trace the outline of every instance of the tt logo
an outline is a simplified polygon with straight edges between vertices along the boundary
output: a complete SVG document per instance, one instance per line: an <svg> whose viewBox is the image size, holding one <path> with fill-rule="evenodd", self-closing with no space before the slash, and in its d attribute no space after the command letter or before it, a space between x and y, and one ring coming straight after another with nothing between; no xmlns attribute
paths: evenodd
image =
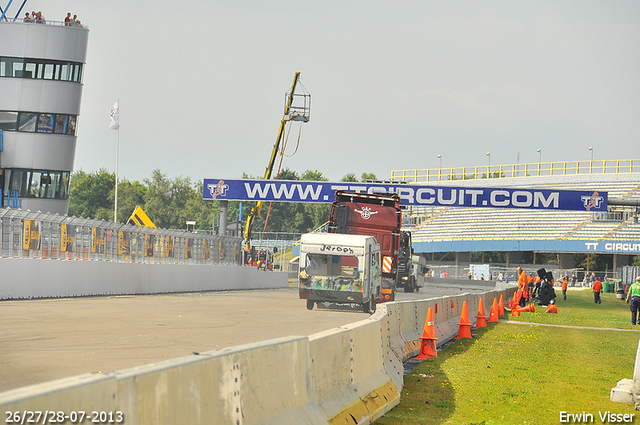
<svg viewBox="0 0 640 425"><path fill-rule="evenodd" d="M583 205L588 212L592 208L599 208L602 203L604 199L602 196L599 196L598 192L594 192L591 196L582 196L581 199L583 203Z"/></svg>
<svg viewBox="0 0 640 425"><path fill-rule="evenodd" d="M371 208L369 207L363 207L362 210L354 209L354 211L360 214L363 219L367 220L373 215L378 213L378 211L371 211Z"/></svg>
<svg viewBox="0 0 640 425"><path fill-rule="evenodd" d="M219 195L223 197L226 195L226 192L229 187L227 184L225 184L223 180L221 180L216 184L218 185L212 184L208 184L208 190L209 190L212 197L214 199Z"/></svg>

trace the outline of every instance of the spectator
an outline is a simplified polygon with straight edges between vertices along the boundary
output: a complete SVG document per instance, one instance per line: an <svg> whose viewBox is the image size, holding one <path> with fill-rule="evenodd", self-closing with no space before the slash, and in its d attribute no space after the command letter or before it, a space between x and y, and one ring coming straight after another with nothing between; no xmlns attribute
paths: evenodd
<svg viewBox="0 0 640 425"><path fill-rule="evenodd" d="M593 284L592 291L594 294L594 302L601 305L601 301L600 294L603 288L603 286L600 280L596 277L594 282Z"/></svg>
<svg viewBox="0 0 640 425"><path fill-rule="evenodd" d="M568 284L568 280L566 275L563 280L562 287L562 289L564 301L566 301L566 296Z"/></svg>
<svg viewBox="0 0 640 425"><path fill-rule="evenodd" d="M71 13L69 12L65 18L64 20L65 24L65 26L70 26L72 21L71 17Z"/></svg>
<svg viewBox="0 0 640 425"><path fill-rule="evenodd" d="M23 22L27 23L31 22L30 15L27 11L23 20Z"/></svg>
<svg viewBox="0 0 640 425"><path fill-rule="evenodd" d="M41 197L40 187L39 187L37 182L35 180L31 182L31 195L34 197Z"/></svg>
<svg viewBox="0 0 640 425"><path fill-rule="evenodd" d="M518 279L517 283L518 287L518 295L517 297L519 301L519 306L524 307L528 299L528 278L526 274L521 267L518 267L516 273L518 275Z"/></svg>
<svg viewBox="0 0 640 425"><path fill-rule="evenodd" d="M502 272L499 272L497 279L497 280L501 282L504 281L504 276Z"/></svg>
<svg viewBox="0 0 640 425"><path fill-rule="evenodd" d="M541 289L542 285L542 280L539 274L535 278L534 283L535 281L535 285L532 291L532 296L535 297L538 295Z"/></svg>
<svg viewBox="0 0 640 425"><path fill-rule="evenodd" d="M632 325L640 324L640 319L637 320L638 316L640 312L640 276L638 276L633 284L629 288L626 300L628 304L630 302L631 317L631 321Z"/></svg>

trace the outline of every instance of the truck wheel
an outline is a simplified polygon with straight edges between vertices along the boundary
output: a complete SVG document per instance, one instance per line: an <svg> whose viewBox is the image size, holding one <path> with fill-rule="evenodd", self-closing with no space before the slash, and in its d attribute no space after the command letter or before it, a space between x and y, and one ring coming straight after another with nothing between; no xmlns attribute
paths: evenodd
<svg viewBox="0 0 640 425"><path fill-rule="evenodd" d="M414 276L410 276L408 286L410 289L409 293L410 292L415 292L417 288L416 281Z"/></svg>
<svg viewBox="0 0 640 425"><path fill-rule="evenodd" d="M307 300L307 308L308 310L312 310L314 306L315 302L311 300Z"/></svg>
<svg viewBox="0 0 640 425"><path fill-rule="evenodd" d="M370 310L370 305L371 301L370 300L368 301L363 303L363 312L368 313L370 313L371 309Z"/></svg>
<svg viewBox="0 0 640 425"><path fill-rule="evenodd" d="M411 279L405 284L404 291L406 293L410 293L414 292L414 285L412 280Z"/></svg>
<svg viewBox="0 0 640 425"><path fill-rule="evenodd" d="M370 298L367 302L363 303L363 312L372 314L375 312L376 308L376 304L373 293L372 295L371 293Z"/></svg>

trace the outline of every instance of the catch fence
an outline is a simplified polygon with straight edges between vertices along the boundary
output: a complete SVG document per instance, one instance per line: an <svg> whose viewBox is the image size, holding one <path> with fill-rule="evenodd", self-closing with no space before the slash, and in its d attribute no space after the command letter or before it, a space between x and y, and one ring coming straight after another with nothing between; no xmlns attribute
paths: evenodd
<svg viewBox="0 0 640 425"><path fill-rule="evenodd" d="M236 237L222 236L203 233L194 233L183 230L149 228L106 221L16 209L0 208L0 257L69 260L85 260L142 263L242 265L242 240Z"/></svg>

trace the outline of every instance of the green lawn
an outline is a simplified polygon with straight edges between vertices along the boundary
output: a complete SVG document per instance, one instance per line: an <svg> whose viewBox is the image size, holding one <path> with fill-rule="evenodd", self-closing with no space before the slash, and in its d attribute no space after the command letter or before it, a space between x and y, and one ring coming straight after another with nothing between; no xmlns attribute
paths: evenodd
<svg viewBox="0 0 640 425"><path fill-rule="evenodd" d="M562 300L561 291L557 291L559 314L544 314L545 308L539 307L536 313L524 313L519 317L508 317L510 323L490 323L488 328L471 331L474 338L454 341L438 353L438 358L425 360L405 376L401 403L375 423L379 425L401 424L559 424L561 410L572 414L591 413L595 423L601 423L599 412L636 414L634 422L640 423L639 413L630 405L609 402L609 392L621 378L632 378L640 332L615 331L610 328L631 329L628 304L616 299L614 294L603 294L602 304L594 304L591 290L568 292L567 301ZM542 326L537 323L597 327L603 329L582 329ZM521 322L536 322L529 325Z"/></svg>

